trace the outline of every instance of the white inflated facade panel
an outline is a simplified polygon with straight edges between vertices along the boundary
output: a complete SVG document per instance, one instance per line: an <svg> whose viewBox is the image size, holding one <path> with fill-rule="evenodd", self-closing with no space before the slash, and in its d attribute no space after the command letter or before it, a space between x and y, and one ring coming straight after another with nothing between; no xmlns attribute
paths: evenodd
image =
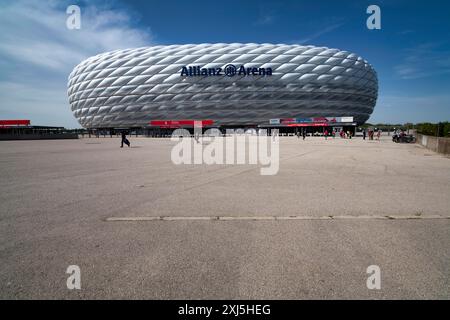
<svg viewBox="0 0 450 320"><path fill-rule="evenodd" d="M72 112L82 126L87 128L136 127L147 126L151 120L212 119L217 125L267 124L272 118L322 117L353 116L356 122L361 123L366 121L372 113L377 100L378 86L376 73L370 64L358 55L345 51L322 47L276 44L197 44L154 46L103 53L85 60L75 67L69 76L68 85L68 94ZM229 64L251 68L272 68L272 75L220 76L181 76L182 67L197 66L204 68L223 68Z"/></svg>

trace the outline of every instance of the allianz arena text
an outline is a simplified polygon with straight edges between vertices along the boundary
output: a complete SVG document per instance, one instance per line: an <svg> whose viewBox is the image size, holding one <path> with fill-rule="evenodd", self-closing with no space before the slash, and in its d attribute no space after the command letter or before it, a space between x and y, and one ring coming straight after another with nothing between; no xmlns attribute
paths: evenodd
<svg viewBox="0 0 450 320"><path fill-rule="evenodd" d="M368 62L354 53L323 47L279 44L227 44L212 44L161 45L107 52L88 58L75 67L68 78L68 94L72 112L81 125L86 128L148 127L152 121L191 119L211 119L216 126L240 126L268 124L270 119L328 117L353 117L355 123L361 124L368 120L376 104L378 92L378 84L376 72Z"/></svg>

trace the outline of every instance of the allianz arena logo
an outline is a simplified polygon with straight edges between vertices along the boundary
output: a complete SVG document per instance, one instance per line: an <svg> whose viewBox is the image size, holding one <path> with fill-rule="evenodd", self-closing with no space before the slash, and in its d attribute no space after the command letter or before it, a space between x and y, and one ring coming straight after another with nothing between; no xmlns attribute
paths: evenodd
<svg viewBox="0 0 450 320"><path fill-rule="evenodd" d="M252 67L245 67L244 65L236 66L233 64L227 64L224 68L220 67L214 68L206 68L199 66L183 66L180 75L188 77L201 76L226 76L230 77L237 76L272 76L272 68L266 68L258 67L260 68Z"/></svg>

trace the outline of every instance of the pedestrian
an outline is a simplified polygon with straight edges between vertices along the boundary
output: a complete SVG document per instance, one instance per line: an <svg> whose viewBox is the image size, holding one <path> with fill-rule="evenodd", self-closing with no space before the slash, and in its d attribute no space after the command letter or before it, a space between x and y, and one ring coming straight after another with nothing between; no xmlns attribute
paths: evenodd
<svg viewBox="0 0 450 320"><path fill-rule="evenodd" d="M305 140L306 136L306 129L304 129L303 128L302 133L303 140Z"/></svg>
<svg viewBox="0 0 450 320"><path fill-rule="evenodd" d="M328 132L328 131L326 128L324 132L325 140L327 140Z"/></svg>
<svg viewBox="0 0 450 320"><path fill-rule="evenodd" d="M274 130L273 141L274 141L277 139L275 138L280 136L279 131L279 129L276 129Z"/></svg>
<svg viewBox="0 0 450 320"><path fill-rule="evenodd" d="M378 130L377 135L377 140L380 140L381 132L381 130Z"/></svg>
<svg viewBox="0 0 450 320"><path fill-rule="evenodd" d="M199 140L200 136L200 133L198 132L199 131L194 129L194 139L198 145L199 142L200 144Z"/></svg>
<svg viewBox="0 0 450 320"><path fill-rule="evenodd" d="M366 131L367 130L363 129L363 140L366 140Z"/></svg>
<svg viewBox="0 0 450 320"><path fill-rule="evenodd" d="M299 130L298 129L296 134L298 139L299 139L301 134Z"/></svg>
<svg viewBox="0 0 450 320"><path fill-rule="evenodd" d="M336 131L337 130L333 129L332 134L333 139L335 139Z"/></svg>
<svg viewBox="0 0 450 320"><path fill-rule="evenodd" d="M130 147L130 143L128 139L126 137L127 132L126 131L122 131L121 134L121 148L123 148L123 144L125 143L128 147Z"/></svg>

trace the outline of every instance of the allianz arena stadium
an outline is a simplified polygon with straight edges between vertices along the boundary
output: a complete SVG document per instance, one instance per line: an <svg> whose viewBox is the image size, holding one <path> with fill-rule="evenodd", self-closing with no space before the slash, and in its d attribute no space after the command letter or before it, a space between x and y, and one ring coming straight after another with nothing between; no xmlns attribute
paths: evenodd
<svg viewBox="0 0 450 320"><path fill-rule="evenodd" d="M298 119L328 117L352 117L355 125L366 122L373 111L377 99L378 87L376 72L368 62L354 53L323 47L277 44L220 44L207 44L163 45L107 52L88 58L75 67L68 78L68 94L72 112L81 125L86 128L142 128L151 126L152 121L189 119L197 120L210 119L217 126L263 125L274 119Z"/></svg>

